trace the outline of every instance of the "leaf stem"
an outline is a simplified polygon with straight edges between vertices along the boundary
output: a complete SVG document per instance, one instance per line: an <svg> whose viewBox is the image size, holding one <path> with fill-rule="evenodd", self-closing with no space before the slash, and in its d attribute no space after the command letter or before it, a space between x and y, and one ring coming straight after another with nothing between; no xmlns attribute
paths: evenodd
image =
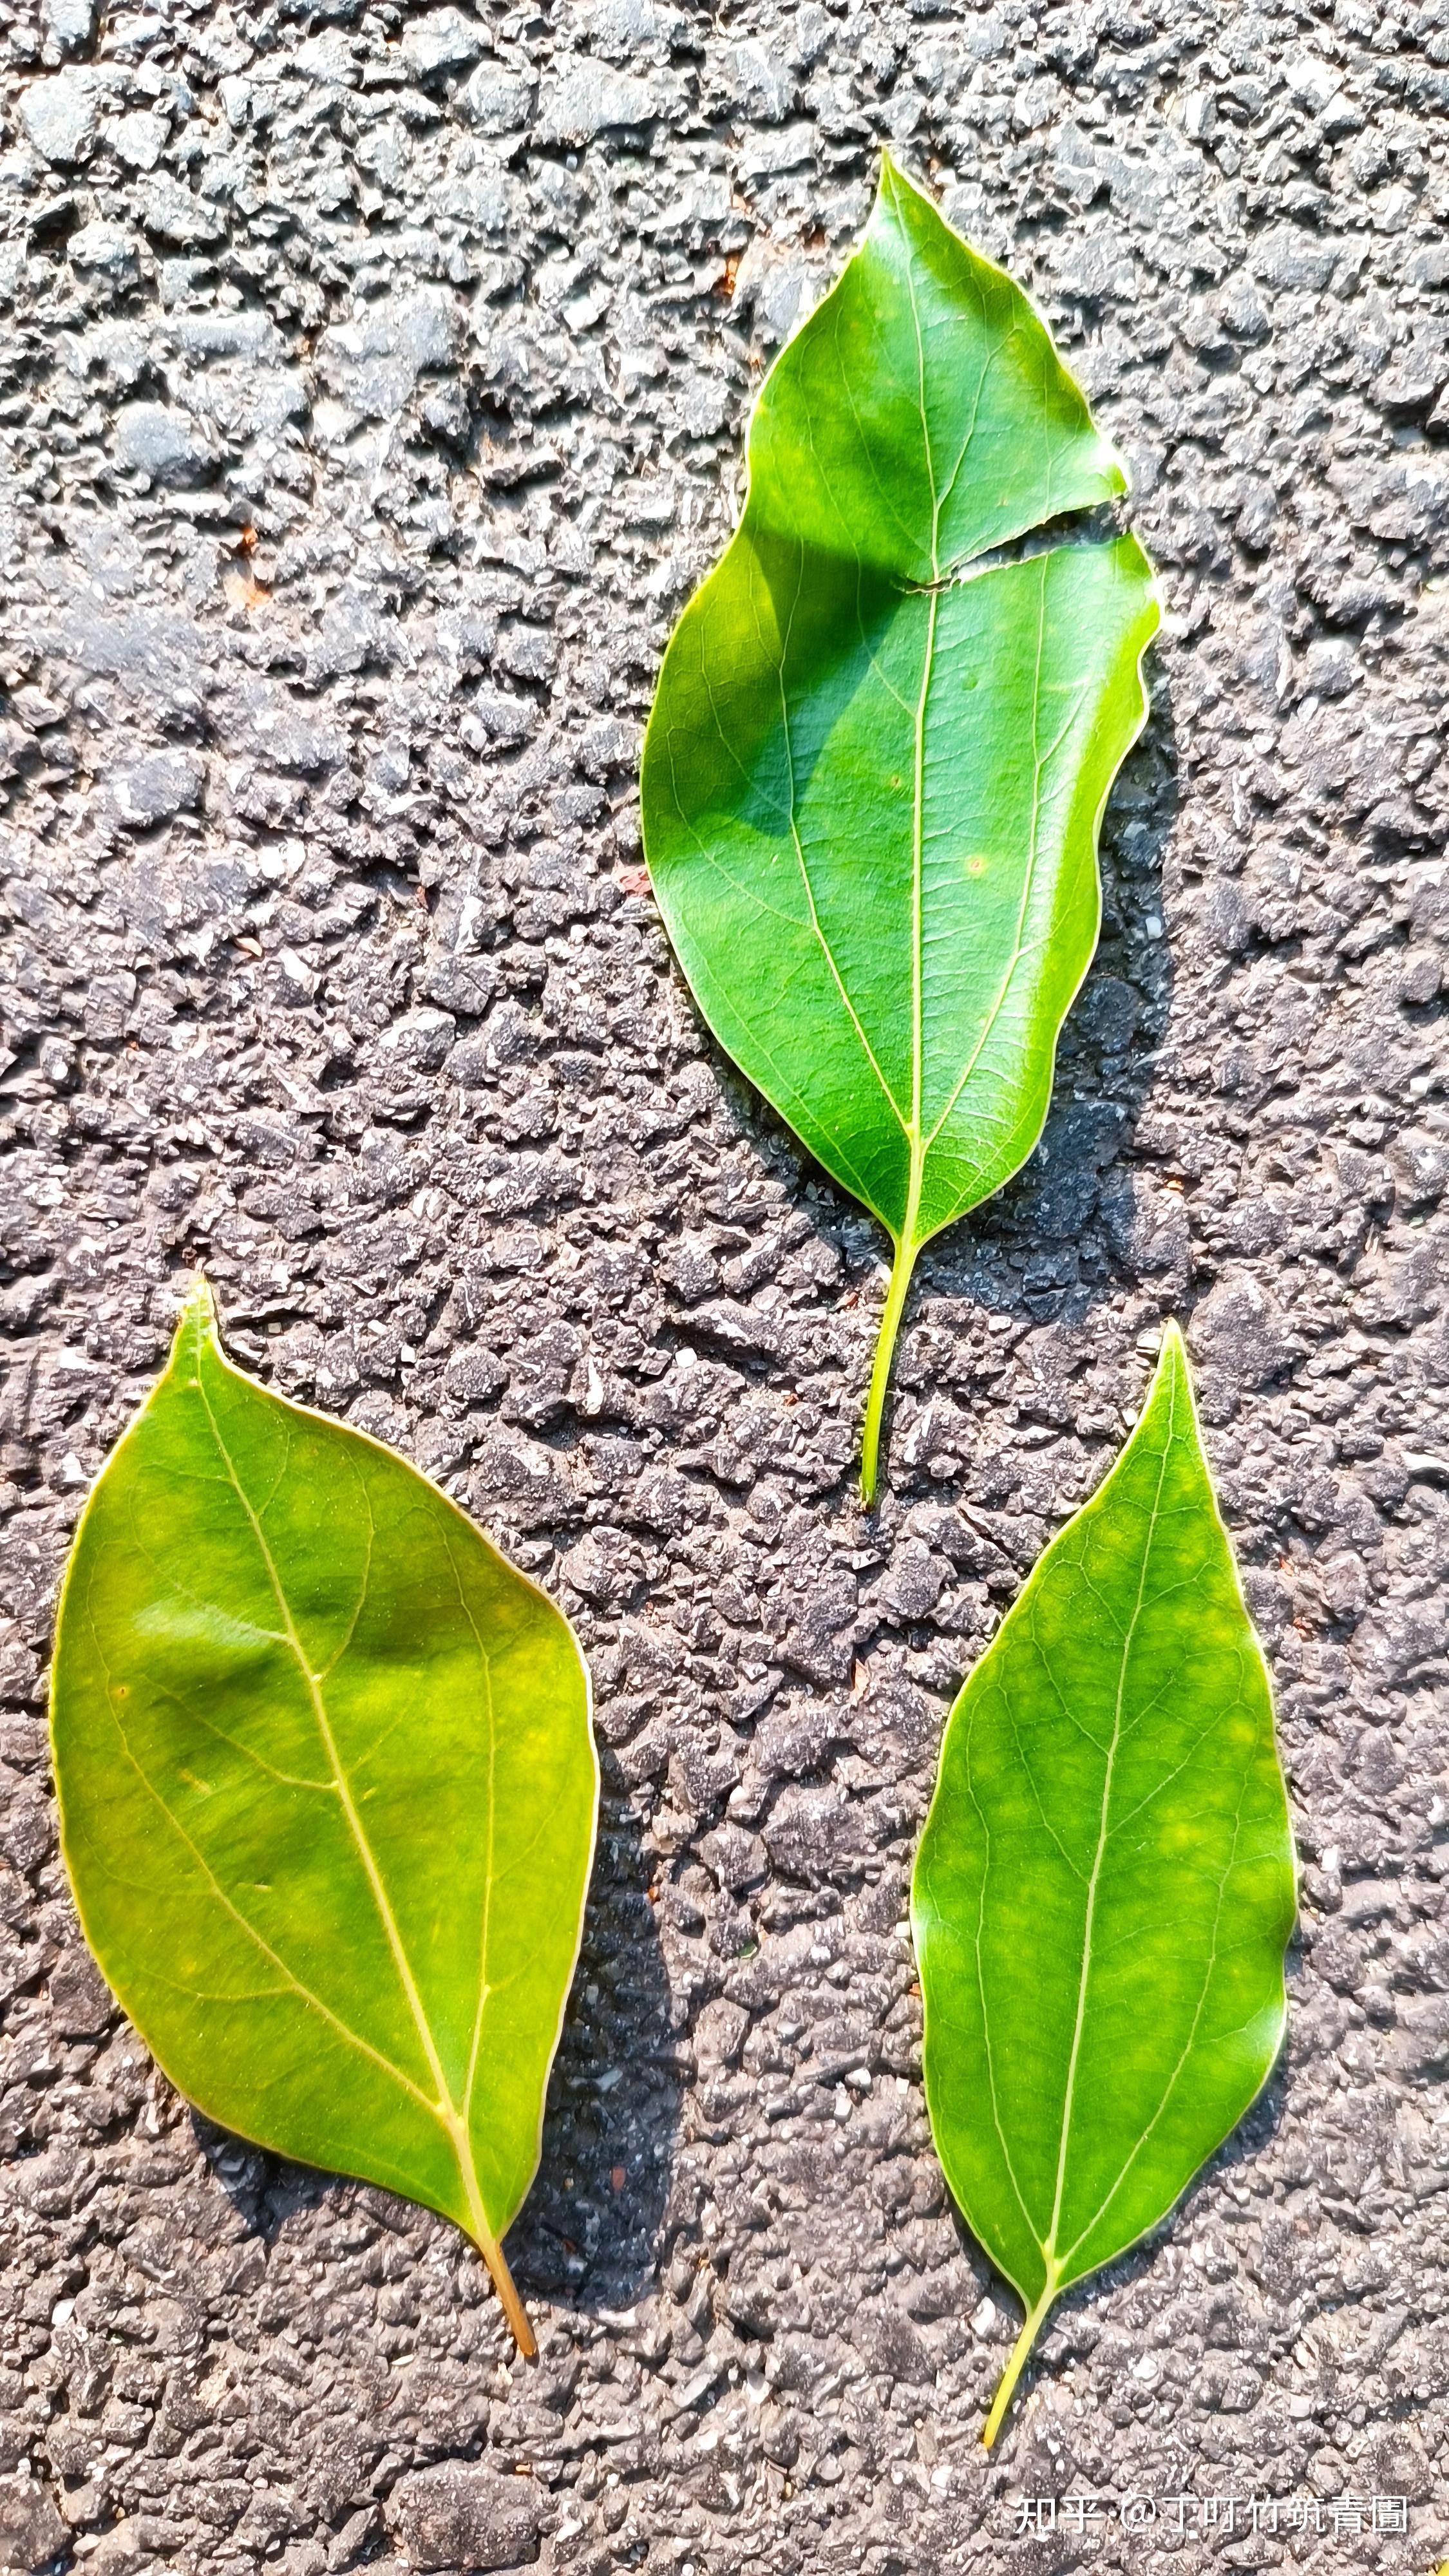
<svg viewBox="0 0 1449 2576"><path fill-rule="evenodd" d="M531 2325L500 2245L488 2224L467 2127L460 2115L450 2109L441 2116L455 2151L469 2210L468 2230L482 2255L519 2353L528 2361L536 2357L537 2348Z"/></svg>
<svg viewBox="0 0 1449 2576"><path fill-rule="evenodd" d="M867 1506L873 1503L876 1491L882 1422L896 1340L920 1244L907 1231L897 1244L887 1295L880 1324L866 1409L861 1474L862 1497Z"/></svg>
<svg viewBox="0 0 1449 2576"><path fill-rule="evenodd" d="M1028 2313L1005 2370L983 2428L981 2438L983 2447L990 2451L1001 2427L1019 2378L1040 2329L1055 2300L1059 2284L1054 2272L1048 2271L1046 2282L1040 2297Z"/></svg>
<svg viewBox="0 0 1449 2576"><path fill-rule="evenodd" d="M500 2245L489 2237L479 2246L508 2324L520 2353L526 2361L536 2358L537 2345L527 2314Z"/></svg>

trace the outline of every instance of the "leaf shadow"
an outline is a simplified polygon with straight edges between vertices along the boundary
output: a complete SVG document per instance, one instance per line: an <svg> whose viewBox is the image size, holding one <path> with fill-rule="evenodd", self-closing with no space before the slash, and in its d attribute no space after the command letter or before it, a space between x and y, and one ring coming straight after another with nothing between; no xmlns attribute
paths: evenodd
<svg viewBox="0 0 1449 2576"><path fill-rule="evenodd" d="M648 2287L656 2271L684 2098L669 1983L650 1891L652 1870L635 1807L606 1746L600 1745L603 1773L599 1840L585 1921L583 1945L547 2096L540 2171L508 2242L509 2259L522 2292L588 2311L625 2306Z"/></svg>
<svg viewBox="0 0 1449 2576"><path fill-rule="evenodd" d="M429 2208L361 2178L297 2161L216 2123L198 2109L187 2106L191 2130L205 2161L240 2221L242 2246L249 2242L269 2253L298 2219L336 2221L345 2231L355 2224L364 2231L352 2241L361 2245L380 2229L395 2237L410 2236L420 2243L426 2232L437 2229L465 2262L476 2263L476 2255L461 2232ZM233 2288L255 2288L243 2259Z"/></svg>
<svg viewBox="0 0 1449 2576"><path fill-rule="evenodd" d="M1185 1215L1173 1193L1152 1188L1132 1155L1134 1135L1152 1094L1172 1001L1174 971L1163 906L1164 857L1181 804L1180 762L1170 680L1149 658L1151 705L1145 730L1123 765L1109 800L1101 836L1102 928L1097 951L1061 1033L1050 1113L1041 1140L1026 1164L996 1196L935 1238L923 1253L911 1321L927 1320L931 1295L966 1297L994 1312L1072 1327L1103 1299L1121 1295L1124 1283L1145 1288L1170 1312L1187 1286L1192 1259ZM896 1371L899 1388L927 1380L903 1349Z"/></svg>

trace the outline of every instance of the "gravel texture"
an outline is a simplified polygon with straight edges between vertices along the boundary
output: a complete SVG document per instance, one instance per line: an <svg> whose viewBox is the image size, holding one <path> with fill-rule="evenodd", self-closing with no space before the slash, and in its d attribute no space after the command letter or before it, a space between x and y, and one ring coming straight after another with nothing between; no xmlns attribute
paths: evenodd
<svg viewBox="0 0 1449 2576"><path fill-rule="evenodd" d="M582 0L492 17L341 0L125 5L4 0L3 211L7 1118L4 1765L0 2564L19 2570L649 2569L651 2576L904 2576L1077 2565L1426 2568L1444 2552L1449 2004L1442 1572L1446 1121L1440 1007L1449 775L1442 752L1449 501L1449 17L1394 0L1258 13L1155 0L1055 7ZM866 1522L850 1483L884 1248L714 1054L671 967L640 870L633 768L667 628L730 525L745 416L768 354L856 236L883 138L1036 293L1126 452L1168 600L1151 727L1111 807L1103 951L1068 1030L1049 1140L1016 1185L925 1257L899 1373L885 1507ZM204 1260L235 1352L276 1384L395 1441L472 1506L575 1615L597 1674L607 1805L586 1944L534 2196L510 2243L543 2356L518 2368L471 2252L426 2214L244 2150L181 2107L107 2007L62 1890L38 1702L56 1576L84 1488L161 1358L180 1285ZM1306 1874L1287 2067L1159 2239L1065 2302L997 2458L975 2441L1016 2311L949 2212L923 2124L904 1886L947 1701L1047 1536L1120 1443L1166 1312L1187 1319L1224 1499L1273 1663ZM1313 2499L1339 2533L1015 2537L1018 2497L1179 2491ZM1344 2497L1407 2496L1409 2537L1355 2535Z"/></svg>

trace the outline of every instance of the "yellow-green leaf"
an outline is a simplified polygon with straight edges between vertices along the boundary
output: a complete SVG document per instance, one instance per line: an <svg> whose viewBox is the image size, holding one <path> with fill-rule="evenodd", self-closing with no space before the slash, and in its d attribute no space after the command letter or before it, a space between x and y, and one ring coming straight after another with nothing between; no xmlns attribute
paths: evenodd
<svg viewBox="0 0 1449 2576"><path fill-rule="evenodd" d="M1201 1449L1181 1336L1170 1326L1145 1410L1113 1471L1048 1548L952 1710L913 1881L913 1922L925 2006L924 2071L932 2129L950 2188L977 2238L1022 2298L1028 2317L986 2427L990 2444L1037 2330L1062 2290L1109 2261L1159 2221L1249 2106L1271 2069L1285 2027L1283 1957L1294 1915L1294 1856L1267 1679Z"/></svg>
<svg viewBox="0 0 1449 2576"><path fill-rule="evenodd" d="M52 1730L65 1859L85 1933L108 1983L176 2086L212 2118L271 2150L388 2186L453 2218L480 2246L521 2347L533 2342L500 2246L536 2171L545 2089L576 1960L595 1829L597 1782L587 1671L566 1620L437 1487L372 1438L277 1398L222 1358L207 1290L198 1288L183 1313L168 1367L104 1468L79 1524L62 1594L52 1688Z"/></svg>

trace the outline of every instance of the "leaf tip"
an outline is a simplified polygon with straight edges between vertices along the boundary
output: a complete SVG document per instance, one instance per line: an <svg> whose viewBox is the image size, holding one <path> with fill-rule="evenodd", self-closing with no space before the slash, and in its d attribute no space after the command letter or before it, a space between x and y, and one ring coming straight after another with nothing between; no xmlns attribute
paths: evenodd
<svg viewBox="0 0 1449 2576"><path fill-rule="evenodd" d="M920 200L934 213L938 212L933 201L906 171L887 146L882 146L877 201L882 206L888 198L898 202L903 198Z"/></svg>
<svg viewBox="0 0 1449 2576"><path fill-rule="evenodd" d="M1186 1399L1190 1418L1195 1414L1192 1379L1185 1339L1180 1324L1174 1319L1168 1319L1164 1328L1158 1364L1158 1375L1170 1382L1175 1395Z"/></svg>
<svg viewBox="0 0 1449 2576"><path fill-rule="evenodd" d="M204 1274L198 1272L182 1303L177 1319L175 1345L178 1349L191 1334L215 1340L217 1322L216 1303L209 1283Z"/></svg>
<svg viewBox="0 0 1449 2576"><path fill-rule="evenodd" d="M1180 1385L1190 1385L1187 1351L1181 1328L1176 1319L1168 1318L1164 1320L1152 1370L1152 1386L1155 1390L1168 1380Z"/></svg>

